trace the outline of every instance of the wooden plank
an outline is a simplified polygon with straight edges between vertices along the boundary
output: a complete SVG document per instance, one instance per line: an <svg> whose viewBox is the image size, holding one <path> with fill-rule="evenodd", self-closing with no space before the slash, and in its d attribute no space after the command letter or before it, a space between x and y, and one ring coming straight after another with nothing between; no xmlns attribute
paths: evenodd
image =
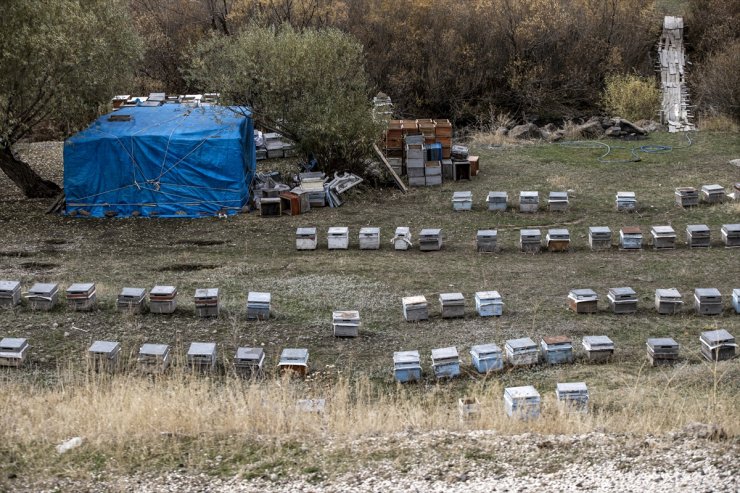
<svg viewBox="0 0 740 493"><path fill-rule="evenodd" d="M387 169L387 170L391 175L397 185L403 193L407 193L408 189L407 188L399 176L395 172L381 151L376 144L373 144L373 149Z"/></svg>

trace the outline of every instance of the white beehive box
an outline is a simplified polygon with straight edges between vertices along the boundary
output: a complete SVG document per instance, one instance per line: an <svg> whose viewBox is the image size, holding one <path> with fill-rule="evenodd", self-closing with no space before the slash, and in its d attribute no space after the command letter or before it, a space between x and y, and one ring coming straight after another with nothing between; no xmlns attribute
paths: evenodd
<svg viewBox="0 0 740 493"><path fill-rule="evenodd" d="M56 305L58 298L59 285L56 283L35 283L25 296L29 306L33 310L49 311Z"/></svg>
<svg viewBox="0 0 740 493"><path fill-rule="evenodd" d="M715 288L696 288L694 294L694 305L696 313L702 315L717 315L722 313L722 296L719 290Z"/></svg>
<svg viewBox="0 0 740 493"><path fill-rule="evenodd" d="M616 209L619 211L634 212L637 208L636 194L634 192L626 191L617 192L616 199Z"/></svg>
<svg viewBox="0 0 740 493"><path fill-rule="evenodd" d="M458 211L468 211L472 210L472 192L468 191L459 191L457 192L453 192L452 202L453 210Z"/></svg>
<svg viewBox="0 0 740 493"><path fill-rule="evenodd" d="M504 408L508 416L523 419L529 419L538 418L540 414L541 400L540 395L533 386L521 386L519 387L511 387L505 388L504 395Z"/></svg>
<svg viewBox="0 0 740 493"><path fill-rule="evenodd" d="M634 226L626 226L620 229L620 248L623 250L638 250L642 249L643 236L640 227Z"/></svg>
<svg viewBox="0 0 740 493"><path fill-rule="evenodd" d="M734 337L727 330L721 329L720 330L706 331L701 333L700 339L702 355L709 361L720 361L734 359L737 345Z"/></svg>
<svg viewBox="0 0 740 493"><path fill-rule="evenodd" d="M421 251L440 251L443 244L442 234L441 229L429 228L431 229L422 229L419 235L419 247Z"/></svg>
<svg viewBox="0 0 740 493"><path fill-rule="evenodd" d="M470 421L480 418L480 403L478 399L474 397L463 397L458 400L458 410L461 422Z"/></svg>
<svg viewBox="0 0 740 493"><path fill-rule="evenodd" d="M146 343L140 347L137 359L140 370L145 373L154 374L161 374L165 372L171 363L171 347L166 344L154 344Z"/></svg>
<svg viewBox="0 0 740 493"><path fill-rule="evenodd" d="M146 294L146 290L143 288L124 287L118 295L116 305L118 311L132 313L142 313L144 310Z"/></svg>
<svg viewBox="0 0 740 493"><path fill-rule="evenodd" d="M632 314L636 313L637 309L638 300L636 292L631 287L620 287L616 288L610 288L607 297L608 303L614 314Z"/></svg>
<svg viewBox="0 0 740 493"><path fill-rule="evenodd" d="M442 348L432 349L431 355L432 361L432 365L434 372L436 378L454 378L460 374L460 367L459 356L456 347L446 347Z"/></svg>
<svg viewBox="0 0 740 493"><path fill-rule="evenodd" d="M348 227L329 227L327 235L328 249L332 250L337 249L348 249L349 243Z"/></svg>
<svg viewBox="0 0 740 493"><path fill-rule="evenodd" d="M556 397L562 408L566 412L575 412L588 413L589 392L587 386L584 382L572 382L570 383L557 383L556 388Z"/></svg>
<svg viewBox="0 0 740 493"><path fill-rule="evenodd" d="M733 289L731 297L731 302L734 309L736 313L740 314L740 288L735 288L737 289Z"/></svg>
<svg viewBox="0 0 740 493"><path fill-rule="evenodd" d="M393 353L394 372L394 377L398 382L403 383L420 380L422 372L420 361L420 356L418 350L413 350L409 351L401 351Z"/></svg>
<svg viewBox="0 0 740 493"><path fill-rule="evenodd" d="M570 240L569 230L565 229L549 229L546 238L546 243L548 251L553 252L566 252L569 250Z"/></svg>
<svg viewBox="0 0 740 493"><path fill-rule="evenodd" d="M679 352L679 344L671 338L652 338L647 340L647 356L652 366L655 366L663 364L671 364L678 360Z"/></svg>
<svg viewBox="0 0 740 493"><path fill-rule="evenodd" d="M653 226L651 229L651 233L654 249L675 249L676 243L676 234L674 229L670 226Z"/></svg>
<svg viewBox="0 0 740 493"><path fill-rule="evenodd" d="M476 345L472 346L470 351L472 363L477 372L484 374L493 371L503 370L504 359L502 351L495 343L490 343L488 344Z"/></svg>
<svg viewBox="0 0 740 493"><path fill-rule="evenodd" d="M550 364L557 364L572 363L574 359L572 340L566 336L548 336L542 338L540 345L542 358L545 363Z"/></svg>
<svg viewBox="0 0 740 493"><path fill-rule="evenodd" d="M589 361L596 362L603 362L609 360L613 355L615 347L613 342L608 336L583 336L582 345L587 354Z"/></svg>
<svg viewBox="0 0 740 493"><path fill-rule="evenodd" d="M505 350L507 361L513 366L524 366L537 364L539 360L539 350L537 344L529 337L517 339L507 340L505 346Z"/></svg>
<svg viewBox="0 0 740 493"><path fill-rule="evenodd" d="M519 208L520 212L529 213L537 212L539 208L539 193L536 191L521 191L519 197Z"/></svg>
<svg viewBox="0 0 740 493"><path fill-rule="evenodd" d="M194 301L196 310L196 314L200 317L218 317L220 304L219 303L219 288L202 288L200 289L196 289L194 296Z"/></svg>
<svg viewBox="0 0 740 493"><path fill-rule="evenodd" d="M718 184L711 184L709 185L703 185L701 189L701 198L703 202L708 203L721 203L724 201L726 196L724 187Z"/></svg>
<svg viewBox="0 0 740 493"><path fill-rule="evenodd" d="M489 230L478 230L476 237L476 246L478 252L486 252L488 253L497 251L497 230L493 229Z"/></svg>
<svg viewBox="0 0 740 493"><path fill-rule="evenodd" d="M412 242L411 235L409 227L397 227L395 231L395 236L391 241L393 244L395 250L408 250L412 246Z"/></svg>
<svg viewBox="0 0 740 493"><path fill-rule="evenodd" d="M406 321L411 322L413 321L428 320L428 306L426 298L422 295L407 297L402 298L403 314Z"/></svg>
<svg viewBox="0 0 740 493"><path fill-rule="evenodd" d="M688 207L697 206L699 203L699 192L696 188L692 187L679 187L675 189L675 200L676 204L682 207Z"/></svg>
<svg viewBox="0 0 740 493"><path fill-rule="evenodd" d="M90 363L92 369L96 371L114 372L118 367L120 351L121 347L119 342L113 341L95 341L88 350L88 355Z"/></svg>
<svg viewBox="0 0 740 493"><path fill-rule="evenodd" d="M359 330L361 323L359 311L347 310L342 311L334 311L332 314L332 319L333 333L335 337L357 337L359 334Z"/></svg>
<svg viewBox="0 0 740 493"><path fill-rule="evenodd" d="M0 342L0 366L7 367L21 367L25 362L29 346L26 338L3 338Z"/></svg>
<svg viewBox="0 0 740 493"><path fill-rule="evenodd" d="M316 250L317 246L317 229L314 227L302 227L296 229L296 250Z"/></svg>
<svg viewBox="0 0 740 493"><path fill-rule="evenodd" d="M483 317L494 316L501 316L502 314L504 304L501 296L498 291L492 291L475 292L475 296L476 310L479 315Z"/></svg>
<svg viewBox="0 0 740 493"><path fill-rule="evenodd" d="M177 290L175 286L156 285L149 291L149 309L151 313L165 314L169 314L174 312L176 308L176 302Z"/></svg>
<svg viewBox="0 0 740 493"><path fill-rule="evenodd" d="M669 288L667 289L656 289L655 294L655 305L656 309L659 314L674 314L680 312L683 302L680 292L674 288Z"/></svg>
<svg viewBox="0 0 740 493"><path fill-rule="evenodd" d="M541 233L539 229L522 229L520 232L520 251L527 253L537 253L541 251Z"/></svg>
<svg viewBox="0 0 740 493"><path fill-rule="evenodd" d="M740 223L735 224L726 224L722 225L721 232L722 239L724 243L726 248L740 247Z"/></svg>
<svg viewBox="0 0 740 493"><path fill-rule="evenodd" d="M188 366L192 371L209 372L214 370L216 366L216 344L214 343L192 342L186 356Z"/></svg>
<svg viewBox="0 0 740 493"><path fill-rule="evenodd" d="M503 191L489 191L487 198L487 206L489 211L506 211L508 202L508 193Z"/></svg>
<svg viewBox="0 0 740 493"><path fill-rule="evenodd" d="M247 320L266 320L270 318L271 302L271 293L265 292L248 292L247 301Z"/></svg>
<svg viewBox="0 0 740 493"><path fill-rule="evenodd" d="M686 240L688 248L709 248L711 243L711 232L709 227L704 224L697 224L693 225L687 225L686 232Z"/></svg>
<svg viewBox="0 0 740 493"><path fill-rule="evenodd" d="M464 317L465 302L463 294L459 292L453 293L440 293L439 298L442 319L443 318L459 318Z"/></svg>
<svg viewBox="0 0 740 493"><path fill-rule="evenodd" d="M376 250L380 248L380 228L376 227L364 227L360 229L359 236L359 246L361 250Z"/></svg>
<svg viewBox="0 0 740 493"><path fill-rule="evenodd" d="M607 250L612 248L612 232L609 227L599 226L589 227L589 244L592 251Z"/></svg>
<svg viewBox="0 0 740 493"><path fill-rule="evenodd" d="M577 313L596 313L598 310L598 296L596 292L591 289L586 288L584 289L571 289L567 298L569 308Z"/></svg>
<svg viewBox="0 0 740 493"><path fill-rule="evenodd" d="M250 376L258 374L262 372L265 358L265 353L263 348L243 347L239 347L234 357L234 365L236 372L245 376Z"/></svg>
<svg viewBox="0 0 740 493"><path fill-rule="evenodd" d="M0 280L0 307L11 308L20 304L21 294L21 285L19 281Z"/></svg>
<svg viewBox="0 0 740 493"><path fill-rule="evenodd" d="M68 308L74 311L86 311L94 308L96 301L96 288L94 283L75 283L68 287L66 291L66 297Z"/></svg>
<svg viewBox="0 0 740 493"><path fill-rule="evenodd" d="M280 360L278 364L279 371L282 373L288 373L292 375L304 377L308 374L308 367L309 353L307 348L285 348L281 353Z"/></svg>
<svg viewBox="0 0 740 493"><path fill-rule="evenodd" d="M564 212L568 210L569 202L568 192L554 191L550 191L548 199L548 207L551 212Z"/></svg>

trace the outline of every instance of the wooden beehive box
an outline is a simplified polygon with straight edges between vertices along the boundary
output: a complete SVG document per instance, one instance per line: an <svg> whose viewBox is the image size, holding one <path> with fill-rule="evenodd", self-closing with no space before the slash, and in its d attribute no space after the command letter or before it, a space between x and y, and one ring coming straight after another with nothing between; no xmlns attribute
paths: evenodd
<svg viewBox="0 0 740 493"><path fill-rule="evenodd" d="M694 305L696 313L702 315L717 315L722 313L722 296L719 290L715 288L696 288L694 292Z"/></svg>
<svg viewBox="0 0 740 493"><path fill-rule="evenodd" d="M653 244L653 248L657 250L668 249L675 249L676 243L676 234L674 229L670 226L653 226L651 229L651 233Z"/></svg>
<svg viewBox="0 0 740 493"><path fill-rule="evenodd" d="M328 250L341 249L348 249L349 243L348 227L330 227L327 234Z"/></svg>
<svg viewBox="0 0 740 493"><path fill-rule="evenodd" d="M59 288L57 283L35 283L26 295L26 299L31 310L49 311L55 306L58 300L58 294Z"/></svg>
<svg viewBox="0 0 740 493"><path fill-rule="evenodd" d="M394 246L394 250L408 250L412 246L412 242L411 235L409 227L396 227L394 238L391 240Z"/></svg>
<svg viewBox="0 0 740 493"><path fill-rule="evenodd" d="M376 250L380 248L380 228L376 227L364 227L360 229L359 236L359 246L361 250Z"/></svg>
<svg viewBox="0 0 740 493"><path fill-rule="evenodd" d="M478 252L485 252L489 253L497 251L497 230L493 229L487 230L478 230L476 237L476 246Z"/></svg>
<svg viewBox="0 0 740 493"><path fill-rule="evenodd" d="M596 313L598 310L598 296L596 292L590 289L573 289L569 291L568 299L568 305L570 309L577 313Z"/></svg>
<svg viewBox="0 0 740 493"><path fill-rule="evenodd" d="M566 412L588 413L589 393L587 386L584 382L572 382L570 383L556 383L556 397L563 410Z"/></svg>
<svg viewBox="0 0 740 493"><path fill-rule="evenodd" d="M114 373L118 367L121 346L119 342L113 341L95 341L88 350L88 356L91 367L94 371Z"/></svg>
<svg viewBox="0 0 740 493"><path fill-rule="evenodd" d="M472 346L470 351L472 364L478 373L484 374L489 372L502 370L504 362L503 354L499 346L494 343L490 343L488 344L476 345Z"/></svg>
<svg viewBox="0 0 740 493"><path fill-rule="evenodd" d="M359 330L361 323L359 311L347 310L342 311L334 311L332 314L332 319L333 333L335 337L357 337L359 334Z"/></svg>
<svg viewBox="0 0 740 493"><path fill-rule="evenodd" d="M519 208L520 212L529 213L537 212L539 208L539 193L536 191L521 191L519 197Z"/></svg>
<svg viewBox="0 0 740 493"><path fill-rule="evenodd" d="M657 366L663 364L671 364L678 360L679 352L679 344L671 338L651 338L647 340L647 356L652 366Z"/></svg>
<svg viewBox="0 0 740 493"><path fill-rule="evenodd" d="M94 283L75 283L68 287L66 291L66 297L68 308L74 311L86 311L91 310L94 308L96 301L96 288Z"/></svg>
<svg viewBox="0 0 740 493"><path fill-rule="evenodd" d="M711 204L716 203L721 203L724 201L726 196L724 187L718 184L712 184L708 185L703 185L701 189L701 198L703 202Z"/></svg>
<svg viewBox="0 0 740 493"><path fill-rule="evenodd" d="M441 293L439 296L441 315L442 318L460 318L464 317L465 306L465 302L463 294L459 292L453 293Z"/></svg>
<svg viewBox="0 0 740 493"><path fill-rule="evenodd" d="M146 290L143 288L124 287L118 295L116 305L118 311L130 313L137 313L139 314L144 312L146 296Z"/></svg>
<svg viewBox="0 0 740 493"><path fill-rule="evenodd" d="M402 298L403 314L406 321L411 322L413 321L428 320L428 307L426 298L422 295L407 297Z"/></svg>
<svg viewBox="0 0 740 493"><path fill-rule="evenodd" d="M618 211L633 212L637 209L636 193L628 191L621 191L616 193L616 208Z"/></svg>
<svg viewBox="0 0 740 493"><path fill-rule="evenodd" d="M459 356L456 347L446 347L444 348L432 349L431 354L433 370L436 378L454 378L460 374L460 367Z"/></svg>
<svg viewBox="0 0 740 493"><path fill-rule="evenodd" d="M612 232L609 227L599 226L595 226L593 227L589 227L589 244L592 251L607 250L612 249Z"/></svg>
<svg viewBox="0 0 740 493"><path fill-rule="evenodd" d="M29 347L27 339L23 338L3 338L0 342L0 366L7 367L21 367L24 363L26 359Z"/></svg>
<svg viewBox="0 0 740 493"><path fill-rule="evenodd" d="M262 373L265 359L265 352L263 348L245 347L239 347L234 357L234 366L237 373L243 376L253 376Z"/></svg>
<svg viewBox="0 0 740 493"><path fill-rule="evenodd" d="M682 207L688 207L697 206L699 203L699 192L696 188L692 187L679 187L675 189L675 200L676 204Z"/></svg>
<svg viewBox="0 0 740 493"><path fill-rule="evenodd" d="M554 191L550 191L548 199L548 207L551 212L564 212L568 210L569 202L568 192Z"/></svg>
<svg viewBox="0 0 740 493"><path fill-rule="evenodd" d="M734 337L726 330L720 329L718 330L708 331L702 332L700 337L701 347L701 352L705 359L709 361L720 361L734 359L737 345Z"/></svg>
<svg viewBox="0 0 740 493"><path fill-rule="evenodd" d="M498 291L492 291L475 292L475 296L476 310L479 315L483 317L494 316L501 316L504 304L501 296Z"/></svg>
<svg viewBox="0 0 740 493"><path fill-rule="evenodd" d="M274 198L268 197L262 197L259 202L260 206L260 215L263 217L278 217L282 215L282 202L279 196Z"/></svg>
<svg viewBox="0 0 740 493"><path fill-rule="evenodd" d="M697 224L693 225L687 225L686 232L686 243L689 248L709 248L711 243L711 232L709 227L704 224Z"/></svg>
<svg viewBox="0 0 740 493"><path fill-rule="evenodd" d="M619 287L615 288L610 288L607 297L608 303L614 314L632 314L636 313L637 309L638 300L636 292L630 287Z"/></svg>
<svg viewBox="0 0 740 493"><path fill-rule="evenodd" d="M20 304L21 294L21 285L19 281L0 280L0 307L11 308Z"/></svg>
<svg viewBox="0 0 740 493"><path fill-rule="evenodd" d="M268 320L270 316L271 304L271 293L267 292L248 292L247 299L247 320Z"/></svg>
<svg viewBox="0 0 740 493"><path fill-rule="evenodd" d="M527 253L539 253L541 250L541 233L539 229L522 229L520 232L520 251Z"/></svg>
<svg viewBox="0 0 740 493"><path fill-rule="evenodd" d="M420 251L440 251L443 244L442 234L441 229L422 229L419 235L419 243Z"/></svg>
<svg viewBox="0 0 740 493"><path fill-rule="evenodd" d="M192 342L186 356L187 364L191 371L196 372L210 372L216 369L216 344L214 343Z"/></svg>
<svg viewBox="0 0 740 493"><path fill-rule="evenodd" d="M555 364L572 363L574 359L572 340L566 336L550 336L548 337L543 337L540 344L542 357L543 361L548 364Z"/></svg>
<svg viewBox="0 0 740 493"><path fill-rule="evenodd" d="M533 386L521 386L519 387L511 387L505 388L504 395L504 408L508 416L526 420L538 418L540 414L541 406L541 400L540 395Z"/></svg>
<svg viewBox="0 0 740 493"><path fill-rule="evenodd" d="M515 366L524 366L537 364L539 360L539 350L537 344L529 338L523 338L507 340L505 346L506 358L510 365Z"/></svg>
<svg viewBox="0 0 740 493"><path fill-rule="evenodd" d="M642 242L643 238L641 229L637 226L626 226L620 229L620 248L623 250L638 250L642 249Z"/></svg>
<svg viewBox="0 0 740 493"><path fill-rule="evenodd" d="M315 227L302 227L296 229L296 250L315 250L317 247L317 231Z"/></svg>
<svg viewBox="0 0 740 493"><path fill-rule="evenodd" d="M196 314L200 317L218 317L220 305L219 300L219 288L201 288L195 290L194 299Z"/></svg>
<svg viewBox="0 0 740 493"><path fill-rule="evenodd" d="M152 374L161 374L165 372L171 363L171 346L164 344L154 344L146 343L140 347L137 359L140 370L145 373Z"/></svg>
<svg viewBox="0 0 740 493"><path fill-rule="evenodd" d="M566 252L569 250L570 240L569 230L565 229L549 229L546 238L547 249L551 252Z"/></svg>
<svg viewBox="0 0 740 493"><path fill-rule="evenodd" d="M681 294L676 288L669 288L667 289L656 289L655 294L655 305L656 309L659 314L674 314L680 312L683 303Z"/></svg>
<svg viewBox="0 0 740 493"><path fill-rule="evenodd" d="M489 191L487 198L487 205L489 211L506 211L508 202L508 193L504 191Z"/></svg>
<svg viewBox="0 0 740 493"><path fill-rule="evenodd" d="M174 312L176 308L176 302L177 290L175 286L157 285L152 288L149 293L149 309L151 313L165 314L169 314Z"/></svg>
<svg viewBox="0 0 740 493"><path fill-rule="evenodd" d="M587 354L589 361L594 362L604 362L609 360L613 356L614 350L614 343L608 336L583 336L582 345Z"/></svg>
<svg viewBox="0 0 740 493"><path fill-rule="evenodd" d="M461 422L470 421L480 418L480 403L478 399L474 397L463 397L458 400L458 410Z"/></svg>
<svg viewBox="0 0 740 493"><path fill-rule="evenodd" d="M740 223L735 224L723 224L721 230L721 236L726 248L740 247Z"/></svg>
<svg viewBox="0 0 740 493"><path fill-rule="evenodd" d="M419 351L413 350L411 351L402 351L393 353L394 372L394 377L398 382L403 383L420 380L422 372L420 361Z"/></svg>
<svg viewBox="0 0 740 493"><path fill-rule="evenodd" d="M458 191L453 193L452 202L453 210L458 211L468 211L472 210L472 192L468 191Z"/></svg>

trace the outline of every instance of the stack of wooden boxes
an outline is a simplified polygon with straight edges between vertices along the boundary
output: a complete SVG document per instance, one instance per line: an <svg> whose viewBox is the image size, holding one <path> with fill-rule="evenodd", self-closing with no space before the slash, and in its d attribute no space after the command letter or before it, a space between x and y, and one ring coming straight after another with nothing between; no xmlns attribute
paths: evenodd
<svg viewBox="0 0 740 493"><path fill-rule="evenodd" d="M678 360L679 352L679 344L671 338L651 338L647 340L647 356L652 366L656 366L666 364L671 364Z"/></svg>
<svg viewBox="0 0 740 493"><path fill-rule="evenodd" d="M95 341L88 350L88 355L91 368L95 371L112 373L117 369L119 362L119 357L121 348L120 343L113 341Z"/></svg>
<svg viewBox="0 0 740 493"><path fill-rule="evenodd" d="M441 229L435 229L432 228L428 229L422 229L419 235L419 247L421 251L440 251L443 243Z"/></svg>
<svg viewBox="0 0 740 493"><path fill-rule="evenodd" d="M173 313L176 308L176 302L177 290L175 286L159 286L159 285L152 288L149 294L149 308L151 313L168 314Z"/></svg>
<svg viewBox="0 0 740 493"><path fill-rule="evenodd" d="M611 249L612 245L612 230L608 227L596 226L594 227L589 227L589 244L592 251L607 250Z"/></svg>
<svg viewBox="0 0 740 493"><path fill-rule="evenodd" d="M539 253L541 250L541 233L539 229L522 229L520 232L520 251L527 253Z"/></svg>
<svg viewBox="0 0 740 493"><path fill-rule="evenodd" d="M614 314L632 314L636 313L637 309L638 300L636 292L631 287L618 287L616 288L610 288L607 297L608 303Z"/></svg>
<svg viewBox="0 0 740 493"><path fill-rule="evenodd" d="M424 168L424 177L426 186L432 186L441 185L443 180L442 171L442 149L441 144L435 143L429 144L425 143L424 148L425 159Z"/></svg>
<svg viewBox="0 0 740 493"><path fill-rule="evenodd" d="M567 299L569 308L577 313L596 313L598 310L598 296L596 292L591 289L571 289Z"/></svg>
<svg viewBox="0 0 740 493"><path fill-rule="evenodd" d="M657 250L671 249L675 249L676 243L676 234L674 230L671 226L653 226L651 229L651 235L653 239L653 248Z"/></svg>
<svg viewBox="0 0 740 493"><path fill-rule="evenodd" d="M21 285L19 281L0 280L0 307L11 308L20 304L21 294Z"/></svg>
<svg viewBox="0 0 740 493"><path fill-rule="evenodd" d="M696 188L692 187L679 187L675 189L675 200L676 204L682 207L688 207L697 206L699 203L699 192Z"/></svg>
<svg viewBox="0 0 740 493"><path fill-rule="evenodd" d="M74 311L86 311L91 310L94 308L96 301L96 287L94 283L75 283L68 287L66 291L66 297L68 308Z"/></svg>
<svg viewBox="0 0 740 493"><path fill-rule="evenodd" d="M572 363L574 359L572 342L570 338L566 336L552 336L548 337L543 337L540 344L542 357L543 361L548 364L555 364Z"/></svg>
<svg viewBox="0 0 740 493"><path fill-rule="evenodd" d="M169 345L163 344L151 344L147 343L142 345L140 348L137 359L140 370L145 373L152 374L161 374L166 371L171 361L171 349Z"/></svg>
<svg viewBox="0 0 740 493"><path fill-rule="evenodd" d="M265 358L265 353L263 348L243 347L239 347L234 357L234 365L236 372L242 376L250 377L259 374L263 371L263 367Z"/></svg>
<svg viewBox="0 0 740 493"><path fill-rule="evenodd" d="M464 317L465 305L464 295L458 292L456 293L441 293L439 297L441 316L443 318L460 318Z"/></svg>
<svg viewBox="0 0 740 493"><path fill-rule="evenodd" d="M492 291L475 292L475 296L476 310L479 315L483 317L494 316L501 316L504 304L501 296L498 291Z"/></svg>
<svg viewBox="0 0 740 493"><path fill-rule="evenodd" d="M720 361L732 359L735 355L737 345L733 336L727 330L721 329L720 330L706 331L701 333L700 339L701 345L701 352L705 359L709 361Z"/></svg>
<svg viewBox="0 0 740 493"><path fill-rule="evenodd" d="M497 230L493 229L489 230L477 230L476 240L477 252L495 252L497 249Z"/></svg>
<svg viewBox="0 0 740 493"><path fill-rule="evenodd" d="M26 295L27 300L30 308L33 310L49 311L55 306L58 300L58 283L35 283Z"/></svg>
<svg viewBox="0 0 740 493"><path fill-rule="evenodd" d="M616 199L616 209L619 211L633 212L637 209L637 205L636 196L635 192L625 191L617 192Z"/></svg>
<svg viewBox="0 0 740 493"><path fill-rule="evenodd" d="M117 310L122 312L143 314L145 306L146 290L143 288L124 287L118 295L117 300Z"/></svg>
<svg viewBox="0 0 740 493"><path fill-rule="evenodd" d="M247 299L247 320L268 320L270 316L271 304L271 293L267 292L248 292Z"/></svg>
<svg viewBox="0 0 740 493"><path fill-rule="evenodd" d="M488 210L491 211L507 211L508 193L504 191L489 191L487 198Z"/></svg>
<svg viewBox="0 0 740 493"><path fill-rule="evenodd" d="M218 317L219 313L219 288L206 288L204 289L196 289L194 296L194 302L197 316L205 318L206 317Z"/></svg>
<svg viewBox="0 0 740 493"><path fill-rule="evenodd" d="M361 324L359 311L347 310L342 311L333 311L332 316L332 321L333 333L335 337L357 337L359 334L359 328Z"/></svg>
<svg viewBox="0 0 740 493"><path fill-rule="evenodd" d="M552 191L549 193L548 204L549 211L554 212L563 212L567 211L569 203L568 193L559 191Z"/></svg>
<svg viewBox="0 0 740 493"><path fill-rule="evenodd" d="M582 345L587 354L589 361L596 362L603 362L608 360L613 356L614 350L614 343L608 336L585 336L582 341Z"/></svg>
<svg viewBox="0 0 740 493"><path fill-rule="evenodd" d="M715 288L696 288L694 294L694 305L696 313L702 315L718 315L722 313L722 296L719 290Z"/></svg>
<svg viewBox="0 0 740 493"><path fill-rule="evenodd" d="M393 353L394 372L394 377L398 382L403 383L420 380L422 371L420 361L419 351L413 350L411 351L401 351Z"/></svg>
<svg viewBox="0 0 740 493"><path fill-rule="evenodd" d="M0 342L0 366L5 367L21 367L25 362L29 346L26 338L3 338Z"/></svg>
<svg viewBox="0 0 740 493"><path fill-rule="evenodd" d="M530 338L526 337L524 338L514 339L506 341L505 346L506 358L510 365L515 366L524 366L537 364L539 359L539 352L537 344Z"/></svg>
<svg viewBox="0 0 740 493"><path fill-rule="evenodd" d="M642 249L642 242L643 238L641 229L637 226L626 226L620 229L620 248L623 250L638 250Z"/></svg>
<svg viewBox="0 0 740 493"><path fill-rule="evenodd" d="M726 248L740 247L740 222L735 224L726 224L722 225L721 231L722 239L724 243Z"/></svg>
<svg viewBox="0 0 740 493"><path fill-rule="evenodd" d="M194 372L210 372L214 370L216 366L216 344L212 343L192 342L189 348L186 357L187 364L190 370Z"/></svg>
<svg viewBox="0 0 740 493"><path fill-rule="evenodd" d="M659 314L674 314L680 312L683 303L681 294L676 288L669 288L667 289L656 289L655 294L655 305L656 309Z"/></svg>
<svg viewBox="0 0 740 493"><path fill-rule="evenodd" d="M539 207L539 193L536 191L521 191L519 197L519 208L520 212L527 213L533 213L538 211Z"/></svg>
<svg viewBox="0 0 740 493"><path fill-rule="evenodd" d="M549 229L546 238L547 249L551 252L567 252L569 249L570 241L570 237L568 229Z"/></svg>
<svg viewBox="0 0 740 493"><path fill-rule="evenodd" d="M422 295L414 296L402 298L403 314L406 321L411 322L413 321L428 320L428 306L426 298Z"/></svg>
<svg viewBox="0 0 740 493"><path fill-rule="evenodd" d="M451 156L451 152L453 132L452 123L446 119L442 119L440 120L435 120L435 138L436 142L441 144L442 148L442 159L449 159Z"/></svg>
<svg viewBox="0 0 740 493"><path fill-rule="evenodd" d="M436 378L454 378L460 374L460 365L458 352L455 347L447 347L443 348L433 349L431 353L433 370Z"/></svg>
<svg viewBox="0 0 740 493"><path fill-rule="evenodd" d="M573 412L588 413L589 394L587 386L584 382L573 382L571 383L557 383L556 388L556 397L565 412Z"/></svg>
<svg viewBox="0 0 740 493"><path fill-rule="evenodd" d="M476 345L472 346L470 352L472 360L472 364L478 373L484 374L493 371L502 370L504 361L501 349L495 343L490 343L488 344Z"/></svg>
<svg viewBox="0 0 740 493"><path fill-rule="evenodd" d="M710 229L707 225L701 224L697 224L695 225L687 225L686 232L686 241L689 248L709 248L711 243L711 234Z"/></svg>
<svg viewBox="0 0 740 493"><path fill-rule="evenodd" d="M725 200L725 188L718 184L711 184L709 185L703 185L701 189L701 197L703 202L708 204L721 203Z"/></svg>
<svg viewBox="0 0 740 493"><path fill-rule="evenodd" d="M511 387L505 388L504 397L504 403L505 411L508 416L526 420L538 418L540 414L541 402L540 395L533 386L521 386L519 387Z"/></svg>
<svg viewBox="0 0 740 493"><path fill-rule="evenodd" d="M426 186L425 173L425 154L424 140L423 136L407 136L405 141L406 169L409 185L413 187L422 186Z"/></svg>

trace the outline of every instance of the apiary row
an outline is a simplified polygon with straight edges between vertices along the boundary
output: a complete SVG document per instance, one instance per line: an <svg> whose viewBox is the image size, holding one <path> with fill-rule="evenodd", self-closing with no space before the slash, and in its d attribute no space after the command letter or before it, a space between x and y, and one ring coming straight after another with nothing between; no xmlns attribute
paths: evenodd
<svg viewBox="0 0 740 493"><path fill-rule="evenodd" d="M721 314L724 308L723 296L717 288L695 288L693 298L694 311L700 315L716 315ZM607 299L611 311L616 314L631 314L636 312L638 307L638 297L636 292L630 287L609 288ZM680 313L684 304L682 295L675 287L665 289L656 289L654 296L654 304L656 311L660 314L673 314ZM597 313L599 296L593 289L574 289L569 292L567 299L569 308L576 313ZM732 293L732 306L736 313L740 313L740 289L734 289Z"/></svg>
<svg viewBox="0 0 740 493"><path fill-rule="evenodd" d="M520 229L519 240L519 247L522 252L537 253L544 249L553 252L563 252L570 250L571 240L570 231L566 228L552 228L547 230L543 238L542 230L533 228ZM657 225L650 228L649 244L656 250L664 250L675 249L677 245L677 234L673 227L668 225ZM641 250L646 243L642 229L638 226L624 226L619 230L618 245L622 251ZM693 224L686 227L685 242L688 248L708 248L711 244L711 228L704 224ZM611 249L614 243L612 228L605 226L591 226L588 231L589 248L594 251ZM418 241L420 251L432 251L441 250L445 239L441 229L427 228L420 231ZM349 227L330 227L327 232L326 243L328 250L346 250L350 247ZM364 227L359 230L358 240L359 250L376 250L381 248L380 227ZM476 235L476 247L479 252L492 252L500 250L497 229L480 229ZM297 250L316 250L318 246L317 227L301 227L296 230L295 245ZM413 238L409 227L397 227L390 242L395 250L408 250L413 247ZM719 232L726 248L740 247L740 224L723 224ZM458 204L464 204L464 197L458 197Z"/></svg>

